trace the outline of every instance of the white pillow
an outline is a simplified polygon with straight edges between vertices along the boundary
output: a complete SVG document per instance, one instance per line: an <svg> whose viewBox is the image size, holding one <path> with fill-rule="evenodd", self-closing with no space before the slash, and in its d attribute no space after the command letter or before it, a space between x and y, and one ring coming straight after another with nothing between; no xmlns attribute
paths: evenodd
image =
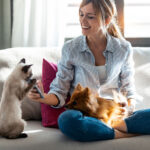
<svg viewBox="0 0 150 150"><path fill-rule="evenodd" d="M137 93L144 99L141 102L137 103L137 109L143 109L150 108L150 62L145 64L144 64L138 67L136 67L135 72L135 85Z"/></svg>
<svg viewBox="0 0 150 150"><path fill-rule="evenodd" d="M137 93L137 94L141 96L139 98L143 101L138 101L137 105L136 106L137 109L143 109L150 108L150 77L150 48L148 47L134 47L133 56L135 64L135 85Z"/></svg>

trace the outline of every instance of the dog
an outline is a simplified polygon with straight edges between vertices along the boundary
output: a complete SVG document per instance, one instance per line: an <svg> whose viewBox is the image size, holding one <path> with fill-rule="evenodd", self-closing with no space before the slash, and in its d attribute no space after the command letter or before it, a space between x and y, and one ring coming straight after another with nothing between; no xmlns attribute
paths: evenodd
<svg viewBox="0 0 150 150"><path fill-rule="evenodd" d="M125 107L127 106L127 101L126 97L121 94L114 91L113 92L114 98L113 100L109 99L107 99L97 96L99 95L95 93L87 87L82 87L79 83L75 88L71 96L70 101L64 106L68 109L73 109L81 111L85 116L95 117L96 118L102 121L106 124L111 127L113 127L116 122L119 122L117 121L123 119L128 116L127 115Z"/></svg>

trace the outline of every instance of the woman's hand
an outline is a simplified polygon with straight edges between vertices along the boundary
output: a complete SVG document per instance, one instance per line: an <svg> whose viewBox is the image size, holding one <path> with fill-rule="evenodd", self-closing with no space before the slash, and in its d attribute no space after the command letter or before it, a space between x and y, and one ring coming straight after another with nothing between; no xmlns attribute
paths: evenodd
<svg viewBox="0 0 150 150"><path fill-rule="evenodd" d="M136 103L135 99L128 99L128 115L130 115L134 112L135 108L135 103Z"/></svg>
<svg viewBox="0 0 150 150"><path fill-rule="evenodd" d="M45 98L41 98L39 93L35 90L37 89L32 88L29 92L28 94L28 98L30 98L32 100L43 103L50 105L57 106L59 103L59 101L56 95L54 94L48 94L44 93L43 85L40 79L39 81L38 79L37 83L36 83L41 92L44 97Z"/></svg>
<svg viewBox="0 0 150 150"><path fill-rule="evenodd" d="M38 93L36 89L32 88L29 92L28 94L28 98L32 99L32 100L40 102L41 100L40 94ZM42 80L37 80L36 86L37 84L37 86L40 90L42 94L43 96L44 94L44 92L43 85L41 81Z"/></svg>

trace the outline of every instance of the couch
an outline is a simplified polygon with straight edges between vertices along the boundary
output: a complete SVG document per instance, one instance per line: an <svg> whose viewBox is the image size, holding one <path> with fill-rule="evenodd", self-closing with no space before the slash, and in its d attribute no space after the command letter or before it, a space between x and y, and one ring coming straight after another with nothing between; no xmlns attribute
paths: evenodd
<svg viewBox="0 0 150 150"><path fill-rule="evenodd" d="M25 131L28 135L28 138L20 139L9 140L2 137L0 137L0 150L24 150L28 149L35 150L91 150L134 150L134 149L139 150L146 150L150 148L150 135L143 135L135 137L130 138L126 138L114 140L101 141L91 142L82 142L74 141L63 135L58 128L43 127L41 123L41 111L40 104L32 101L25 97L22 104L22 115L25 120L27 120L27 126L25 127ZM33 48L29 47L24 48L13 48L2 50L0 50L0 98L1 95L3 84L7 76L10 72L16 63L22 58L26 58L28 63L29 62L33 64L33 72L35 77L39 79L41 78L42 66L42 59L44 58L54 63L58 63L61 55L61 48L51 47L44 48L38 47ZM135 84L138 96L136 108L137 110L141 109L150 108L150 101L149 103L150 97L150 48L143 48L135 47L134 50L135 72Z"/></svg>

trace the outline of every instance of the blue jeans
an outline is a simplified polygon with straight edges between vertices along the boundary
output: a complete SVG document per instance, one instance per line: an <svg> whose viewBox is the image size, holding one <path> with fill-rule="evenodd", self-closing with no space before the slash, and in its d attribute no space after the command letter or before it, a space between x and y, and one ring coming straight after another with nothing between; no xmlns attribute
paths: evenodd
<svg viewBox="0 0 150 150"><path fill-rule="evenodd" d="M80 111L74 110L67 110L60 115L58 119L58 125L60 130L67 136L75 140L82 141L89 141L104 140L113 139L114 137L114 129L110 128L104 124L104 123L97 119L92 117L83 116L83 115Z"/></svg>
<svg viewBox="0 0 150 150"><path fill-rule="evenodd" d="M91 141L104 140L113 139L114 137L114 129L107 126L101 121L95 118L91 117L83 116L83 115L80 111L74 110L67 110L60 115L58 119L58 125L60 130L67 136L75 140L82 141ZM142 110L134 112L134 114L126 119L125 120L127 127L129 133L146 134L150 134L150 109L144 109L146 110Z"/></svg>
<svg viewBox="0 0 150 150"><path fill-rule="evenodd" d="M143 134L150 134L150 109L142 109L144 110L139 110L133 113L134 114L129 117L125 119L125 120L127 127L128 133L132 133Z"/></svg>

